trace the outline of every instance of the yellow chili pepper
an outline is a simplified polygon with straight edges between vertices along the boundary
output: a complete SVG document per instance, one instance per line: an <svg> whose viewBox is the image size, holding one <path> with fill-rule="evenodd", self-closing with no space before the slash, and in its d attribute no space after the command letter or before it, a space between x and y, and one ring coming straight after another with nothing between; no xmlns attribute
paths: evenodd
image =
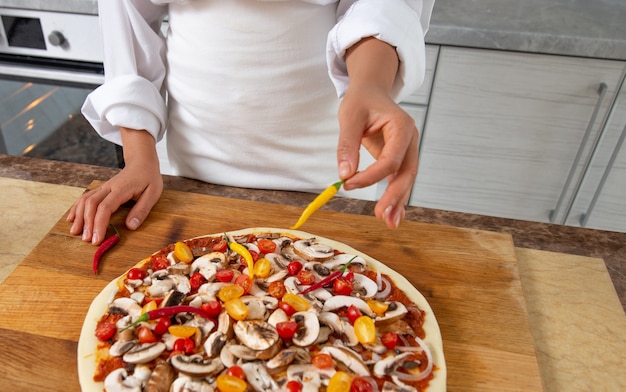
<svg viewBox="0 0 626 392"><path fill-rule="evenodd" d="M229 240L228 245L231 250L236 253L243 257L247 264L248 268L248 273L251 279L255 278L254 277L254 262L252 256L246 247L236 242L230 242Z"/></svg>
<svg viewBox="0 0 626 392"><path fill-rule="evenodd" d="M297 229L305 223L312 214L324 205L336 194L343 184L345 180L341 180L333 184L328 187L313 200L305 209L295 225L290 228L294 230Z"/></svg>

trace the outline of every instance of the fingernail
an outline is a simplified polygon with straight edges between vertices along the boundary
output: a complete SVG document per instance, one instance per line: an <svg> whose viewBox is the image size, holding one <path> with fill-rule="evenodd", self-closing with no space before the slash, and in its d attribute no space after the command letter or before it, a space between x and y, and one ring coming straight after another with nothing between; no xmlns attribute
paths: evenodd
<svg viewBox="0 0 626 392"><path fill-rule="evenodd" d="M83 241L87 241L91 238L91 234L89 230L85 229L83 230L82 239Z"/></svg>
<svg viewBox="0 0 626 392"><path fill-rule="evenodd" d="M92 244L97 244L99 239L99 235L98 237L97 233L94 233L92 237Z"/></svg>
<svg viewBox="0 0 626 392"><path fill-rule="evenodd" d="M77 224L75 221L71 226L69 231L70 231L71 235L72 234L76 233L76 228Z"/></svg>
<svg viewBox="0 0 626 392"><path fill-rule="evenodd" d="M390 204L384 211L382 217L383 220L387 221L387 219L389 215L392 211L393 208Z"/></svg>
<svg viewBox="0 0 626 392"><path fill-rule="evenodd" d="M350 164L346 161L341 161L338 167L338 173L340 178L343 179L350 175Z"/></svg>
<svg viewBox="0 0 626 392"><path fill-rule="evenodd" d="M128 224L128 228L131 230L136 230L139 226L141 222L140 221L138 218L135 217L131 219Z"/></svg>

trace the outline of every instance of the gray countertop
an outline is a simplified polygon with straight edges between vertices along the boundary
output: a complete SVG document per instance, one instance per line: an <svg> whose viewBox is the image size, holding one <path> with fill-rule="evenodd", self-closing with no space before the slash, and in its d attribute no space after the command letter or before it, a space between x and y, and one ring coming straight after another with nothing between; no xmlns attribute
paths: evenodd
<svg viewBox="0 0 626 392"><path fill-rule="evenodd" d="M426 38L428 43L434 44L564 55L609 59L626 60L626 0L436 0L430 28ZM91 14L97 14L97 0L0 0L0 7L25 8Z"/></svg>

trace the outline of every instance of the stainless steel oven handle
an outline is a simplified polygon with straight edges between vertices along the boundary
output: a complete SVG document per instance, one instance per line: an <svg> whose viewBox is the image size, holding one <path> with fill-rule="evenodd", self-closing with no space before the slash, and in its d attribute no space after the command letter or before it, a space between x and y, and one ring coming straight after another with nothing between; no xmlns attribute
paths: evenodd
<svg viewBox="0 0 626 392"><path fill-rule="evenodd" d="M597 117L607 92L608 88L607 83L601 82L597 89L598 97L587 127L580 145L571 167L567 178L561 192L560 196L554 209L549 212L549 219L550 223L555 223L556 218L566 197L568 189L572 181L583 152L587 143ZM568 213L573 201L573 196L569 201L567 209ZM578 183L575 189L579 188L582 175L578 178ZM566 213L561 224L564 224L567 214ZM586 170L586 165L583 171Z"/></svg>
<svg viewBox="0 0 626 392"><path fill-rule="evenodd" d="M614 149L610 159L604 171L603 175L586 212L581 216L580 221L581 226L584 227L587 225L590 216L596 204L598 198L606 182L608 175L609 175L626 137L626 124L622 131L619 139Z"/></svg>
<svg viewBox="0 0 626 392"><path fill-rule="evenodd" d="M104 81L104 75L82 72L78 72L59 70L52 70L48 69L23 66L0 64L0 77L4 75L9 76L18 77L26 80L31 79L36 79L50 81L58 81L72 83L86 84L96 86L101 85Z"/></svg>

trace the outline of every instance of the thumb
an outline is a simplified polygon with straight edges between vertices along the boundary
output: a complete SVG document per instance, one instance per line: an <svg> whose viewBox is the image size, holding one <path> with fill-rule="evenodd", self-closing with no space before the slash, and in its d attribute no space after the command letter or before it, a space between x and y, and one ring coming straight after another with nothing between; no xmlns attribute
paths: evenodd
<svg viewBox="0 0 626 392"><path fill-rule="evenodd" d="M364 125L352 118L344 121L340 121L340 129L337 150L337 154L338 174L340 179L344 180L353 176L357 171L359 163L359 154L363 132Z"/></svg>

